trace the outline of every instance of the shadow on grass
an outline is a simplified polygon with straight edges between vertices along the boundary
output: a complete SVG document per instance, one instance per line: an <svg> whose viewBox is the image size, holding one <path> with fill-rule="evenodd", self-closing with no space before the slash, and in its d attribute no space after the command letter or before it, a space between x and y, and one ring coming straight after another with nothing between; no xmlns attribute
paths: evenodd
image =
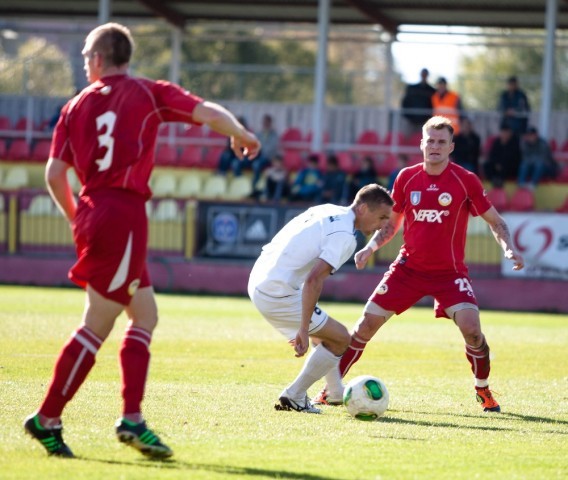
<svg viewBox="0 0 568 480"><path fill-rule="evenodd" d="M504 420L517 420L542 424L546 424L568 426L568 421L540 416L530 415L525 415L506 411L498 413L486 412L482 412L478 415L472 415L468 414L447 412L439 415L453 416L463 418L473 418L477 419L490 418L497 421ZM416 411L398 411L398 413L406 413L424 415L433 415L433 412L420 411ZM393 413L393 410L388 411Z"/></svg>
<svg viewBox="0 0 568 480"><path fill-rule="evenodd" d="M125 465L142 467L146 468L173 469L180 470L207 471L220 474L233 475L245 475L253 477L266 478L274 478L294 480L340 480L339 478L319 475L315 475L299 472L294 472L246 467L228 466L209 464L190 463L172 459L158 460L144 459L129 461L106 460L102 459L85 457L76 457L77 459L86 461L102 463L112 465Z"/></svg>
<svg viewBox="0 0 568 480"><path fill-rule="evenodd" d="M379 419L381 423L388 423L410 425L429 427L451 428L475 430L486 431L490 430L495 431L510 431L514 429L508 427L492 426L477 426L458 424L447 422L409 420L390 416Z"/></svg>

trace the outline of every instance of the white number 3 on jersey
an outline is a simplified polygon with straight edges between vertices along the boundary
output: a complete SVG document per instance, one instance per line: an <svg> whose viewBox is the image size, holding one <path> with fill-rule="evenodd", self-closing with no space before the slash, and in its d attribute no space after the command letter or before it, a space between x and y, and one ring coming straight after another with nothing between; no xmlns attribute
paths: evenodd
<svg viewBox="0 0 568 480"><path fill-rule="evenodd" d="M107 149L103 159L97 159L96 162L99 166L99 171L104 171L109 169L112 162L114 143L114 139L112 136L116 119L116 115L113 111L108 111L96 118L97 131L99 132L106 126L105 132L99 135L98 136L99 147L103 147Z"/></svg>

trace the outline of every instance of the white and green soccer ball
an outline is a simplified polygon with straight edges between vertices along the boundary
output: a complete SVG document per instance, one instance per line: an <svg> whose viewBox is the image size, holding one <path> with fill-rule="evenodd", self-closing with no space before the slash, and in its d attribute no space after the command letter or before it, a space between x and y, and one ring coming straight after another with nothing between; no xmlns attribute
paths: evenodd
<svg viewBox="0 0 568 480"><path fill-rule="evenodd" d="M345 387L344 392L343 401L348 413L357 419L367 421L374 421L383 415L388 408L389 398L389 393L383 381L376 377L369 375L364 375L353 378Z"/></svg>

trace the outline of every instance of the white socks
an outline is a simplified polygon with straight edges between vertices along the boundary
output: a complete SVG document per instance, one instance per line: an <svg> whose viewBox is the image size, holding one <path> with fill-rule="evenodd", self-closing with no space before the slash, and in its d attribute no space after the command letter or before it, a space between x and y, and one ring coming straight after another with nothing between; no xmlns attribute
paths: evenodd
<svg viewBox="0 0 568 480"><path fill-rule="evenodd" d="M303 401L309 387L319 380L328 372L333 369L338 372L338 366L340 358L332 353L321 344L311 351L304 364L303 368L293 383L288 386L286 390L292 399Z"/></svg>

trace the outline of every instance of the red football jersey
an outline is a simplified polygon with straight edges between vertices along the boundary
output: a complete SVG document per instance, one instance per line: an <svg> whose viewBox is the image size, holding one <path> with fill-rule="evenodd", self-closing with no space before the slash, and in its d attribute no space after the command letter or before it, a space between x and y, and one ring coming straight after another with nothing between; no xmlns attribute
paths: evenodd
<svg viewBox="0 0 568 480"><path fill-rule="evenodd" d="M464 262L467 227L469 215L477 216L486 212L491 206L480 180L474 173L468 171L460 166L450 162L441 175L428 175L421 164L403 169L396 178L393 189L394 211L404 214L403 236L404 242L399 255L409 268L424 271L452 271L468 273Z"/></svg>
<svg viewBox="0 0 568 480"><path fill-rule="evenodd" d="M81 195L97 189L116 188L131 190L149 198L152 194L148 184L153 164L157 132L160 122L178 122L193 123L192 114L194 107L204 100L167 81L154 81L122 74L103 78L87 87L64 106L54 132L50 155L73 165L83 186Z"/></svg>

